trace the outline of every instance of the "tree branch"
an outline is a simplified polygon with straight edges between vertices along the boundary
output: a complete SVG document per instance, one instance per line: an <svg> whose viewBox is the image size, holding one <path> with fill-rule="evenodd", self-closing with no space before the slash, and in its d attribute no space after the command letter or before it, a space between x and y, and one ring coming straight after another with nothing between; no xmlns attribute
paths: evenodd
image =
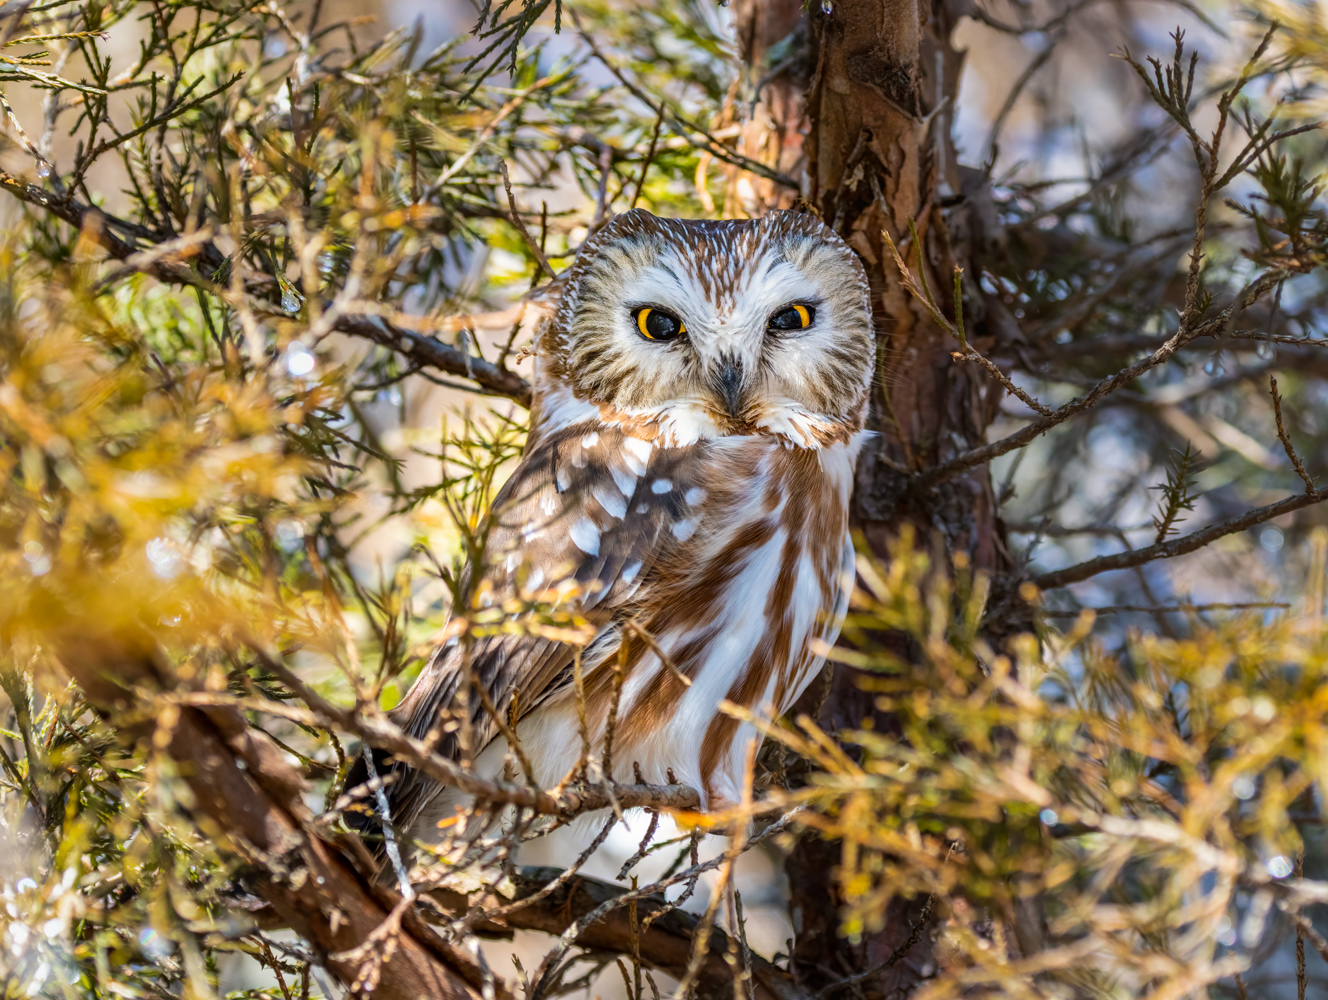
<svg viewBox="0 0 1328 1000"><path fill-rule="evenodd" d="M507 397L527 409L531 403L530 385L518 374L428 336L404 329L379 317L365 314L342 314L336 318L333 328L338 332L372 341L401 355L415 365L432 368L475 381L486 393Z"/></svg>
<svg viewBox="0 0 1328 1000"><path fill-rule="evenodd" d="M637 901L636 909L640 955L644 963L679 980L687 967L699 917L669 905L661 893ZM558 936L604 903L628 892L622 886L578 875L563 887L543 899L510 915L503 922L516 929L538 930ZM695 979L697 1000L733 1000L733 974L724 957L729 949L728 935L718 928L712 930L710 944ZM633 929L628 906L619 906L586 928L575 941L581 947L624 954L633 953ZM756 1000L811 1000L811 995L788 975L760 956L753 954L751 972ZM563 873L557 868L529 867L520 869L514 881L517 900L532 896Z"/></svg>
<svg viewBox="0 0 1328 1000"><path fill-rule="evenodd" d="M1328 495L1317 493L1306 493L1290 497L1273 504L1251 510L1239 516L1198 530L1162 543L1097 558L1034 577L1031 581L1041 589L1060 588L1105 572L1134 567L1156 560L1170 558L1194 551L1221 537L1243 530L1289 512L1322 502Z"/></svg>
<svg viewBox="0 0 1328 1000"><path fill-rule="evenodd" d="M555 793L509 782L483 779L433 751L424 741L410 737L384 716L367 716L351 709L342 709L323 699L282 663L255 649L265 667L307 704L317 718L303 721L307 724L334 723L436 780L490 804L519 806L544 815L569 816L611 807L692 810L701 808L698 792L686 785L621 784L604 782L570 784ZM251 698L244 707L290 716L289 707L276 702L254 705ZM210 692L201 697L214 697Z"/></svg>
<svg viewBox="0 0 1328 1000"><path fill-rule="evenodd" d="M1103 398L1152 369L1167 362L1177 350L1197 338L1222 331L1234 315L1256 301L1287 278L1286 271L1277 270L1266 273L1250 285L1237 300L1212 319L1187 329L1185 325L1147 357L1101 380L1087 393L1072 400L1014 433L997 441L962 452L949 460L915 474L907 485L910 491L925 490L964 472L1026 445L1050 429L1098 403Z"/></svg>
<svg viewBox="0 0 1328 1000"><path fill-rule="evenodd" d="M347 313L338 316L332 326L337 332L369 340L398 353L417 366L432 368L477 382L483 392L508 398L524 407L530 407L531 387L520 375L423 334L407 330L377 316ZM154 249L142 250L112 233L110 227L131 228L96 208L73 199L62 199L51 192L0 171L0 186L25 203L44 210L94 239L110 256L164 282L200 287L210 291L218 291L215 285L189 267L161 259Z"/></svg>

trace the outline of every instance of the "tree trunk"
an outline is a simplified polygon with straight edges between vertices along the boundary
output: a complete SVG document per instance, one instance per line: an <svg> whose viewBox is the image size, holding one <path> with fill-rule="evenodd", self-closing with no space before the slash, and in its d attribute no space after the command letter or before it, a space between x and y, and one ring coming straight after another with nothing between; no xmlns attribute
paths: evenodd
<svg viewBox="0 0 1328 1000"><path fill-rule="evenodd" d="M989 469L983 466L924 493L908 490L909 475L982 442L1004 390L979 370L952 360L956 345L906 293L882 234L887 231L915 271L920 267L944 308L951 298L954 265L964 266L965 318L971 343L984 353L996 339L972 275L982 248L981 218L970 202L986 181L981 172L959 168L949 130L963 58L949 41L958 12L941 0L934 5L903 0L813 0L805 17L798 3L742 1L738 7L738 38L750 85L762 87L743 136L744 152L803 180L803 198L857 250L867 267L877 321L880 369L869 426L878 433L861 456L854 507L855 522L872 551L882 554L902 523L910 521L940 561L966 560L973 568L999 574L1007 565ZM879 929L852 943L837 934L840 900L834 878L839 846L810 836L802 840L787 861L795 934L793 972L813 992L858 973L879 970L851 988L868 997L903 997L931 973L935 915L915 934L926 900L895 900ZM878 731L890 728L848 668L836 670L818 721L831 731L857 727L870 715ZM812 685L808 709L826 694L823 685ZM923 254L911 242L910 225L915 226ZM766 196L759 207L773 207L777 199Z"/></svg>

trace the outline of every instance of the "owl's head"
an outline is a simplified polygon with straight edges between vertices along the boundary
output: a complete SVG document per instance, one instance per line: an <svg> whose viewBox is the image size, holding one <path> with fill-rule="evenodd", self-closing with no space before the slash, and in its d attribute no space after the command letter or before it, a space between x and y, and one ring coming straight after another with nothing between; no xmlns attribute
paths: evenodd
<svg viewBox="0 0 1328 1000"><path fill-rule="evenodd" d="M806 437L805 426L824 426L847 432L860 430L875 354L868 286L862 264L841 238L811 215L780 211L758 220L690 221L658 218L642 209L617 216L587 243L566 276L561 301L539 344L535 386L541 419L553 417L551 410L612 411L626 416L670 419L686 436L768 431L788 434L790 422Z"/></svg>

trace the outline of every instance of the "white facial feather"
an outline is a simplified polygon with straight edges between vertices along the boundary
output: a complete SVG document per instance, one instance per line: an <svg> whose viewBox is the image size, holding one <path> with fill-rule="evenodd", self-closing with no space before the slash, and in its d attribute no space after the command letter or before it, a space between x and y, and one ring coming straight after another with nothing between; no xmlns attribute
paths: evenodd
<svg viewBox="0 0 1328 1000"><path fill-rule="evenodd" d="M584 420L655 420L668 445L681 445L737 432L775 433L803 446L817 446L830 431L860 429L875 355L865 272L854 254L838 236L811 216L785 211L756 221L698 222L659 219L638 209L616 218L590 241L569 273L561 304L540 343L536 368L537 418L552 430ZM661 310L680 321L685 332L671 341L643 336L636 315L643 308ZM773 330L772 318L793 306L803 307L812 320L804 329ZM738 389L725 395L725 372Z"/></svg>

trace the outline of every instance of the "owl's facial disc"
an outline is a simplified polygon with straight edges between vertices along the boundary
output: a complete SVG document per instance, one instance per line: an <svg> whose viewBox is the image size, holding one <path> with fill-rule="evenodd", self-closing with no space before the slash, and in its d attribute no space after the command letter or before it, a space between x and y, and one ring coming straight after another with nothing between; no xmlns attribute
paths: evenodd
<svg viewBox="0 0 1328 1000"><path fill-rule="evenodd" d="M759 427L797 413L859 426L875 354L865 276L850 248L818 221L804 214L778 213L757 221L693 222L660 219L636 210L612 221L581 254L549 338L555 366L578 398L628 412L690 410L726 427L736 422Z"/></svg>

